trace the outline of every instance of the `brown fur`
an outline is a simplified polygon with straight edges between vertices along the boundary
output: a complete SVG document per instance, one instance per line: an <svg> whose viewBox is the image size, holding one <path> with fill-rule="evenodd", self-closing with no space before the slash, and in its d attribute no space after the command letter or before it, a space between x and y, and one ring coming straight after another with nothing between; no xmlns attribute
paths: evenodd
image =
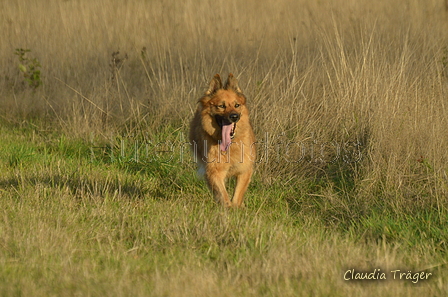
<svg viewBox="0 0 448 297"><path fill-rule="evenodd" d="M199 172L204 174L207 182L216 200L221 202L226 207L232 206L239 207L244 206L243 197L249 185L253 171L253 166L255 159L255 137L249 119L249 112L246 106L246 99L238 85L237 80L230 73L226 83L223 88L220 76L216 74L211 82L209 88L199 101L198 107L190 126L190 141L192 145L194 157L199 165ZM228 119L233 115L238 114L239 118L234 131L234 137L230 146L226 151L222 151L219 144L222 140L222 129L217 120L221 118ZM226 179L235 176L237 180L233 200L230 199L226 189Z"/></svg>

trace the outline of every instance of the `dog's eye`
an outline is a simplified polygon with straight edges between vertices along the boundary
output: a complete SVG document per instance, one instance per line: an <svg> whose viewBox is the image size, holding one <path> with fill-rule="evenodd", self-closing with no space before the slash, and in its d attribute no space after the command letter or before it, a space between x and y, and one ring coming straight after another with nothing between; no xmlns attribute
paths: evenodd
<svg viewBox="0 0 448 297"><path fill-rule="evenodd" d="M222 105L218 105L219 108L226 108L226 107L223 103Z"/></svg>
<svg viewBox="0 0 448 297"><path fill-rule="evenodd" d="M241 104L235 104L235 108L238 108L240 105Z"/></svg>

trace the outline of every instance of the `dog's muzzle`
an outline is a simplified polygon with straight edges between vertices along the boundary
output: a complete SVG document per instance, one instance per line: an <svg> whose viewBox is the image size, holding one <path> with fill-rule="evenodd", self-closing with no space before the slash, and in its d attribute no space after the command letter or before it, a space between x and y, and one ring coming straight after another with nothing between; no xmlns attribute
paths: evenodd
<svg viewBox="0 0 448 297"><path fill-rule="evenodd" d="M239 121L240 117L241 116L237 113L233 113L229 115L229 118L230 122L235 123L238 121Z"/></svg>

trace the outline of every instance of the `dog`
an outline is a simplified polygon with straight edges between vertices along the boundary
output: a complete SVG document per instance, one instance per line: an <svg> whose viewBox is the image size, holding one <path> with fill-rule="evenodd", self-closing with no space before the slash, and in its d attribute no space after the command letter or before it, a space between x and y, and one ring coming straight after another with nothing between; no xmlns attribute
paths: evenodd
<svg viewBox="0 0 448 297"><path fill-rule="evenodd" d="M208 89L198 102L198 107L191 122L189 137L193 152L194 161L198 163L198 174L203 175L216 201L220 202L227 207L244 207L243 198L251 179L256 156L255 137L249 118L249 113L246 103L246 99L238 85L237 79L230 73L224 87L220 77L217 73L211 81ZM226 180L231 177L236 177L236 184L232 200L230 200L226 187Z"/></svg>

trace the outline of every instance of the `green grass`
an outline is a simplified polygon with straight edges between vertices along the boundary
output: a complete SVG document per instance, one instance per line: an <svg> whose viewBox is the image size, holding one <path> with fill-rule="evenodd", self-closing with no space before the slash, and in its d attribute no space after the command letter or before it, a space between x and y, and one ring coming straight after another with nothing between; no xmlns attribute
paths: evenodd
<svg viewBox="0 0 448 297"><path fill-rule="evenodd" d="M0 127L2 137L0 160L2 175L0 181L1 213L0 294L4 296L196 296L226 296L230 294L241 296L336 296L381 294L386 297L385 285L391 296L417 296L421 290L442 296L446 289L443 284L447 274L441 265L446 262L446 218L433 209L412 215L395 216L380 208L367 210L361 215L353 215L360 207L332 204L331 199L324 199L324 183L310 187L308 182L296 183L292 186L264 186L257 175L247 196L247 208L242 210L226 210L215 204L203 182L196 180L190 163L138 163L131 159L110 159L96 151L96 158L92 158L90 147L96 144L68 137L62 133L42 132L31 126L16 127L3 123ZM408 281L392 281L374 284L343 280L344 271L351 269L370 271L376 268L386 272L397 269L417 271L432 267L433 278L416 286ZM323 194L306 195L312 191Z"/></svg>

